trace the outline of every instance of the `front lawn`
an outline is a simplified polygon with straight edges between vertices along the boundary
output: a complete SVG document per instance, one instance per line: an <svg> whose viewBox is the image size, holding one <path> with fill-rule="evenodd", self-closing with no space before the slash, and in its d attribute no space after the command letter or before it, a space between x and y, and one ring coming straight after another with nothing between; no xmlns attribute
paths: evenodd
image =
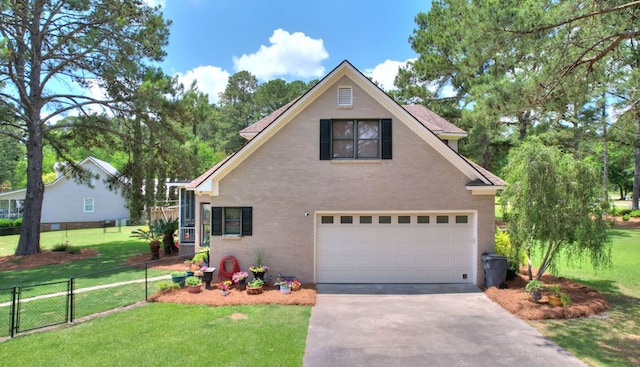
<svg viewBox="0 0 640 367"><path fill-rule="evenodd" d="M575 265L560 264L559 275L595 288L607 297L612 307L605 313L597 317L566 320L550 320L530 322L535 328L582 360L590 366L640 366L640 291L640 229L621 230L617 229L610 232L613 246L612 253L613 268L594 271L589 264Z"/></svg>
<svg viewBox="0 0 640 367"><path fill-rule="evenodd" d="M280 306L276 305L215 307L164 303L150 303L134 309L91 320L87 322L63 329L20 337L0 344L0 353L4 365L17 367L46 365L55 366L199 366L301 366L303 357L311 308L307 306Z"/></svg>
<svg viewBox="0 0 640 367"><path fill-rule="evenodd" d="M51 232L43 232L41 238L41 249L51 249L57 244L68 241L71 246L98 250L99 254L93 257L66 263L46 266L41 268L20 270L4 271L0 277L0 289L20 285L29 285L47 282L65 281L72 277L96 273L117 268L122 269L108 273L92 275L93 283L81 286L87 286L111 283L144 277L140 270L129 268L120 268L126 264L126 260L135 255L150 252L147 242L128 237L131 231L138 227L122 227L121 232L117 232L117 228L109 228L105 234L101 228ZM3 251L0 256L10 255L14 253L18 240L18 236L0 236L0 247ZM151 270L148 275L153 276L167 274L166 271Z"/></svg>

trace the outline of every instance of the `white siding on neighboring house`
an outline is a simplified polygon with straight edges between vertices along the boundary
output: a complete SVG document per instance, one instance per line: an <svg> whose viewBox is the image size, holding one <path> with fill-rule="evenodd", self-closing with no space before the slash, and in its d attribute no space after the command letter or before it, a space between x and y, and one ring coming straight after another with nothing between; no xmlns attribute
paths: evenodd
<svg viewBox="0 0 640 367"><path fill-rule="evenodd" d="M108 186L104 181L111 175L115 173L115 169L107 163L94 158L89 157L79 163L83 168L88 169L101 176L97 179L92 180L93 187L78 183L72 178L61 176L52 183L45 186L43 202L41 223L90 222L96 222L108 220L120 220L129 218L126 200L123 196L121 190L115 191L109 190ZM21 200L25 199L26 189L4 193L0 193L0 201Z"/></svg>
<svg viewBox="0 0 640 367"><path fill-rule="evenodd" d="M104 182L108 175L92 161L88 160L82 166L100 175L99 179L93 180L93 188L83 184L78 184L73 178L61 177L58 182L46 187L43 203L42 218L42 223L72 222L76 221L85 222L124 219L130 217L126 204L126 199L121 195L121 191L111 191ZM92 208L86 203L92 199Z"/></svg>

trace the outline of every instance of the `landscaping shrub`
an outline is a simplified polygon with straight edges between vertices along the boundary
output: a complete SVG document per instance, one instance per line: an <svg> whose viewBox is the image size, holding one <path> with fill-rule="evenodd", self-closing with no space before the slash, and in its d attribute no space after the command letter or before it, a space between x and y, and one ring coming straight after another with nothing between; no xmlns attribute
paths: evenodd
<svg viewBox="0 0 640 367"><path fill-rule="evenodd" d="M508 274L507 277L510 278L514 277L518 272L521 263L525 263L526 258L519 259L519 257L512 245L507 231L496 228L494 240L495 246L495 253L507 256L509 264Z"/></svg>
<svg viewBox="0 0 640 367"><path fill-rule="evenodd" d="M18 218L20 219L0 219L0 235L8 235L19 234L22 222L22 218Z"/></svg>
<svg viewBox="0 0 640 367"><path fill-rule="evenodd" d="M631 209L627 208L619 208L615 210L615 215L618 216L624 217L627 214L631 213Z"/></svg>
<svg viewBox="0 0 640 367"><path fill-rule="evenodd" d="M629 214L631 217L636 218L640 217L640 210L634 210L629 213Z"/></svg>
<svg viewBox="0 0 640 367"><path fill-rule="evenodd" d="M67 250L69 247L69 243L67 242L63 243L59 243L55 245L52 249L52 251L58 252L62 252L67 251Z"/></svg>
<svg viewBox="0 0 640 367"><path fill-rule="evenodd" d="M628 212L626 215L625 213L622 217L623 221L629 221L631 217L631 216Z"/></svg>
<svg viewBox="0 0 640 367"><path fill-rule="evenodd" d="M502 255L509 256L511 251L511 243L508 235L506 231L501 230L500 228L496 228L495 239L495 252Z"/></svg>

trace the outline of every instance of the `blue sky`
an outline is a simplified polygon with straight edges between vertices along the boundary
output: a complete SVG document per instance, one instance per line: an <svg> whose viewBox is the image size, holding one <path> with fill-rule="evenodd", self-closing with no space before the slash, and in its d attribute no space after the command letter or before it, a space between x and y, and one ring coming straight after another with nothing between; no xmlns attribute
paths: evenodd
<svg viewBox="0 0 640 367"><path fill-rule="evenodd" d="M428 0L166 0L146 0L151 3L161 5L165 18L172 20L170 41L167 50L168 54L161 66L166 73L178 76L186 86L197 79L198 89L208 94L211 102L217 102L217 95L224 90L229 76L241 70L248 70L262 82L278 78L290 81L320 79L346 58L364 73L383 85L383 89L390 89L398 67L418 55L411 49L408 39L416 27L414 19L419 12L427 12L431 4Z"/></svg>

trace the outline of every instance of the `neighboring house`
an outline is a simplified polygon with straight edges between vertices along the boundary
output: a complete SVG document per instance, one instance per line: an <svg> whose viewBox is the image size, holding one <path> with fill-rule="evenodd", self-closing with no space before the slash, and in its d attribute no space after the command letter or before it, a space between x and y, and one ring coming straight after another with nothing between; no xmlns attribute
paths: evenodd
<svg viewBox="0 0 640 367"><path fill-rule="evenodd" d="M93 187L78 183L72 178L60 173L56 180L45 186L42 210L41 224L43 231L63 229L69 229L93 227L99 227L105 225L115 225L118 221L123 222L129 218L127 202L120 191L110 190L105 180L117 173L116 169L108 163L93 157L87 157L78 165L98 175L92 182ZM0 193L0 208L9 208L16 217L22 214L13 208L20 207L25 198L26 189Z"/></svg>
<svg viewBox="0 0 640 367"><path fill-rule="evenodd" d="M276 273L297 277L303 282L328 283L470 283L481 285L483 281L482 253L494 251L494 198L497 191L505 187L504 181L457 153L457 143L466 133L422 106L401 106L345 60L304 95L242 131L241 135L250 140L243 148L183 187L181 195L181 244L187 232L196 244L210 242L210 254L214 266L226 255L235 255L244 271L253 263L256 249L264 249L272 278Z"/></svg>

